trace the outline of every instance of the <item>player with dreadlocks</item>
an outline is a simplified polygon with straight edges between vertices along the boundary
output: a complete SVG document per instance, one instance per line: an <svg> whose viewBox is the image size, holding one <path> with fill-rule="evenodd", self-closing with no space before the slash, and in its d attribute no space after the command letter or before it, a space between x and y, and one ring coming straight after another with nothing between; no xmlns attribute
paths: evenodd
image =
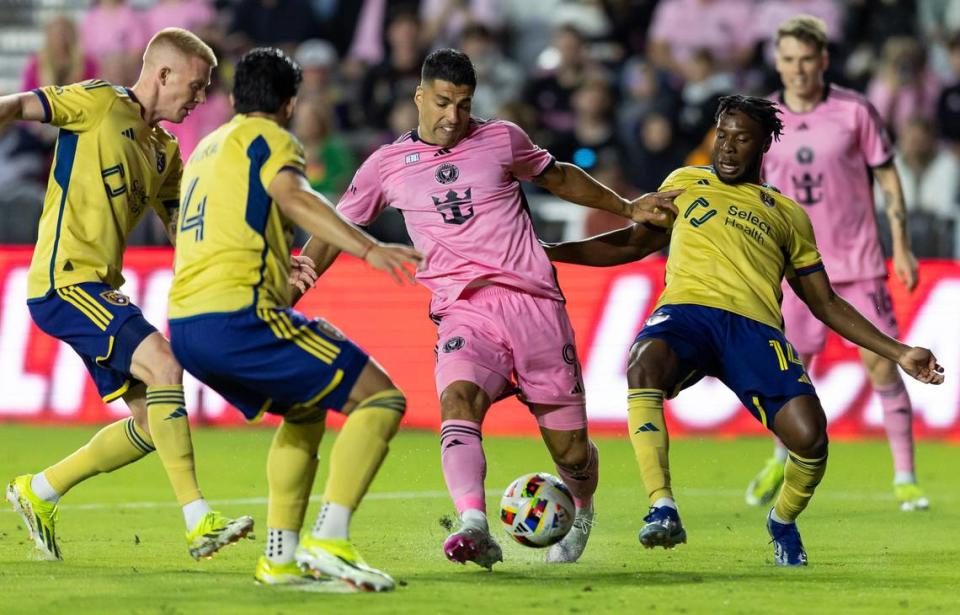
<svg viewBox="0 0 960 615"><path fill-rule="evenodd" d="M783 441L790 452L786 464L784 484L766 520L778 566L805 566L807 559L795 521L806 507L825 471L828 445L825 414L799 357L784 336L780 306L783 276L820 321L850 341L898 363L903 370L921 382L936 384L943 382L942 368L928 349L907 346L886 335L834 292L821 261L810 221L801 206L759 180L764 155L783 130L776 105L762 98L727 96L720 101L711 167L682 167L667 178L659 190L684 189L676 199L679 215L666 230L651 225L630 227L590 239L554 246L548 252L553 260L598 266L631 262L669 243L665 289L631 349L628 367L628 421L630 437L651 505L638 539L646 547L672 547L687 540L671 487L663 403L707 374L717 378L734 391L751 414Z"/></svg>

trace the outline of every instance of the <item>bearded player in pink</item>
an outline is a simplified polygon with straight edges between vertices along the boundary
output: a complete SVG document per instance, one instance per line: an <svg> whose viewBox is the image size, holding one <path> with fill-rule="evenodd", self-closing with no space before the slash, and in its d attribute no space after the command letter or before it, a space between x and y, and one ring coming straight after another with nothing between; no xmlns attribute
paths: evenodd
<svg viewBox="0 0 960 615"><path fill-rule="evenodd" d="M764 179L804 206L813 224L823 261L837 292L889 336L899 336L886 281L887 272L877 232L871 171L883 192L893 241L893 265L895 274L911 291L917 283L917 263L909 247L904 202L891 144L877 112L861 94L825 83L823 76L828 63L826 26L821 20L802 14L783 23L776 34L777 67L784 89L772 97L783 110L784 136L764 157ZM895 363L862 348L860 354L883 410L883 420L895 462L894 492L902 510L926 509L929 502L915 480L911 402ZM791 291L785 291L782 308L786 334L807 366L825 345L826 329ZM773 498L783 479L786 450L778 440L774 455L747 488L747 504L761 505Z"/></svg>
<svg viewBox="0 0 960 615"><path fill-rule="evenodd" d="M441 406L441 458L446 485L460 517L460 527L445 540L444 553L452 562L472 562L489 569L502 558L501 549L490 534L485 511L484 481L486 466L480 426L491 403L518 386L519 394L536 419L558 472L573 494L577 510L573 530L547 553L547 562L576 562L585 548L593 520L593 496L598 480L598 451L588 437L583 387L574 338L553 268L535 234L520 182L529 179L560 197L577 204L607 210L638 221L664 221L678 191L644 196L630 203L573 165L557 162L511 122L473 119L469 112L477 78L469 57L458 51L443 48L426 57L415 99L419 111L418 128L374 152L361 166L338 206L339 213L358 225L369 225L387 205L400 209L414 244L425 256L416 279L433 293L429 312L438 326L436 384ZM322 273L338 252L313 238L303 249Z"/></svg>

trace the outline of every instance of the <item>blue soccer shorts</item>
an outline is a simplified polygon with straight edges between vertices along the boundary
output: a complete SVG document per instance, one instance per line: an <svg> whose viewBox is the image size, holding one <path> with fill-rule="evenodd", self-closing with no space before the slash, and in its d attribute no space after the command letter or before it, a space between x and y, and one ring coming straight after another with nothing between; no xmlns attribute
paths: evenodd
<svg viewBox="0 0 960 615"><path fill-rule="evenodd" d="M734 392L746 408L767 428L772 430L775 415L789 400L802 395L817 395L798 355L780 330L726 310L690 304L673 304L659 307L648 319L635 341L654 338L667 342L680 359L678 389L669 393L671 397L708 375L719 379Z"/></svg>
<svg viewBox="0 0 960 615"><path fill-rule="evenodd" d="M130 302L129 298L107 284L87 282L56 289L43 298L28 300L28 308L34 321L42 331L70 345L80 356L94 381L100 396L107 403L120 397L134 384L139 383L130 372L133 353L146 337L158 331L144 317L140 309Z"/></svg>
<svg viewBox="0 0 960 615"><path fill-rule="evenodd" d="M175 356L184 368L240 410L248 421L257 421L266 412L281 414L313 407L340 410L369 359L368 355L324 320L308 318L289 308L249 308L237 312L209 314L170 320L171 345Z"/></svg>

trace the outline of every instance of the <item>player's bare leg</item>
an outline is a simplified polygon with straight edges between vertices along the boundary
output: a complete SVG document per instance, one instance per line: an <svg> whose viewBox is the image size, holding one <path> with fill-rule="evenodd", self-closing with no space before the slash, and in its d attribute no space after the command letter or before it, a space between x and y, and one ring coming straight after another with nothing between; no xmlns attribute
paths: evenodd
<svg viewBox="0 0 960 615"><path fill-rule="evenodd" d="M479 386L471 382L460 380L447 385L440 396L441 410L441 458L445 482L459 516L459 528L448 536L444 543L444 553L450 561L463 564L470 561L490 570L495 563L502 561L502 551L490 534L485 508L484 480L486 473L486 462L482 444L481 426L484 417L491 404L490 396Z"/></svg>
<svg viewBox="0 0 960 615"><path fill-rule="evenodd" d="M789 400L777 413L774 419L773 430L791 452L786 463L784 481L774 506L768 515L767 527L775 547L775 564L782 566L806 566L807 558L796 523L797 517L807 506L826 469L828 446L825 415L818 399L811 395L802 395Z"/></svg>
<svg viewBox="0 0 960 615"><path fill-rule="evenodd" d="M895 496L901 509L905 511L925 510L929 508L929 501L917 483L914 462L914 442L912 430L913 411L911 401L899 372L895 363L867 350L860 348L860 354L873 388L878 395L883 413L883 421L893 459L895 473L894 482Z"/></svg>
<svg viewBox="0 0 960 615"><path fill-rule="evenodd" d="M530 407L538 420L542 437L554 461L558 473L572 494L576 510L572 528L562 540L548 549L545 560L550 563L573 563L579 559L586 547L594 522L594 512L593 497L597 487L599 472L599 453L594 443L590 441L585 423L586 418L585 409L581 406L574 407L568 406L559 407L534 404ZM576 429L553 429L545 426L564 427L582 426Z"/></svg>
<svg viewBox="0 0 960 615"><path fill-rule="evenodd" d="M639 534L640 543L647 548L658 546L670 548L686 541L686 533L680 520L671 485L669 465L669 439L663 414L663 402L665 395L676 387L679 380L678 357L668 343L661 339L649 338L637 342L631 349L627 375L629 388L628 399L628 423L629 435L648 496L650 507Z"/></svg>
<svg viewBox="0 0 960 615"><path fill-rule="evenodd" d="M773 454L765 463L763 468L755 475L746 488L745 497L746 503L751 506L764 506L770 503L779 492L784 478L785 466L789 452L786 446L774 433L772 437L774 448ZM803 363L805 372L809 374L811 366L815 358L815 354L803 354L799 357Z"/></svg>

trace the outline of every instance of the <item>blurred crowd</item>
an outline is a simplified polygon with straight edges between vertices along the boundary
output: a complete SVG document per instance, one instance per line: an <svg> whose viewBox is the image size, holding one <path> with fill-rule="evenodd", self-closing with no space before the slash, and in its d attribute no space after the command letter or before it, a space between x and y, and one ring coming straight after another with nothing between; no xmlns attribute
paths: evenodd
<svg viewBox="0 0 960 615"><path fill-rule="evenodd" d="M233 62L251 46L272 45L286 49L304 68L304 80L292 129L305 145L310 184L335 202L367 153L416 126L417 112L412 99L423 57L434 48L450 46L464 50L476 64L479 80L473 107L475 116L504 118L516 122L559 159L576 163L627 197L654 190L671 170L684 164L708 164L713 118L719 97L729 93L770 94L779 88L771 40L779 23L798 13L814 14L827 22L830 41L829 81L865 92L886 122L896 144L896 162L904 187L914 249L918 256L960 258L960 0L197 0L98 0L77 17L59 16L45 22L43 44L24 66L22 89L75 82L95 76L129 86L137 77L143 47L155 31L171 25L190 29L209 42L221 59L206 101L182 125L166 127L178 136L186 159L201 137L230 117L228 94ZM1 242L33 243L55 133L15 125L0 136L0 213L7 222L0 231ZM534 220L544 240L577 237L622 225L624 221L558 202L529 188ZM386 215L371 229L383 239L404 240L400 218ZM162 229L148 222L135 232L133 243L164 243Z"/></svg>

